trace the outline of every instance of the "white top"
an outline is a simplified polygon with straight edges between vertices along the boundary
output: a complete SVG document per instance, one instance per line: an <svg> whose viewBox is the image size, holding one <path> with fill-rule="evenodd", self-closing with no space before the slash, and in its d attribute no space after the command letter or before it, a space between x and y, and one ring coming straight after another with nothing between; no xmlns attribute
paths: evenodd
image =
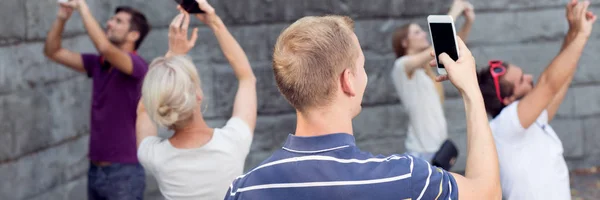
<svg viewBox="0 0 600 200"><path fill-rule="evenodd" d="M548 115L546 110L543 111L534 124L525 130L521 124L517 113L518 101L504 108L498 116L491 120L490 124L493 134L498 152L500 167L501 182L503 193L503 197L508 200L520 200L524 199L531 200L562 200L571 199L568 169L563 156L563 145L551 126L548 123Z"/></svg>
<svg viewBox="0 0 600 200"><path fill-rule="evenodd" d="M138 158L143 167L153 174L157 180L160 191L166 199L177 200L218 199L223 199L230 185L235 178L243 173L244 162L249 151L252 139L252 134L247 123L240 119L235 117L230 119L224 127L220 129L214 129L214 133L212 139L202 147L193 149L178 149L172 146L169 140L160 138L155 136L145 138L141 143L138 150Z"/></svg>
<svg viewBox="0 0 600 200"><path fill-rule="evenodd" d="M409 116L409 121L407 138L405 142L406 147L409 152L427 152L432 153L437 151L442 144L447 138L447 127L445 118L439 95L432 79L426 74L425 69L419 68L413 72L412 78L408 77L404 67L404 63L405 57L401 57L395 61L391 76L398 95L404 107L407 111Z"/></svg>

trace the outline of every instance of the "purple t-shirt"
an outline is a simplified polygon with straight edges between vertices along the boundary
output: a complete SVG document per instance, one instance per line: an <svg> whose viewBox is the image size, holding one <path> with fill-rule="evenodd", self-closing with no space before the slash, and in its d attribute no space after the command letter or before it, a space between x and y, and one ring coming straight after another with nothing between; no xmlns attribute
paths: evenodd
<svg viewBox="0 0 600 200"><path fill-rule="evenodd" d="M148 64L139 56L133 53L129 53L133 64L133 71L132 75L128 75L115 68L103 66L102 61L100 56L95 54L82 54L83 63L88 75L93 81L93 87L91 111L90 132L89 159L93 161L100 161L116 163L138 163L137 156L135 131L136 113L137 105L141 96L141 88L145 74L148 70Z"/></svg>

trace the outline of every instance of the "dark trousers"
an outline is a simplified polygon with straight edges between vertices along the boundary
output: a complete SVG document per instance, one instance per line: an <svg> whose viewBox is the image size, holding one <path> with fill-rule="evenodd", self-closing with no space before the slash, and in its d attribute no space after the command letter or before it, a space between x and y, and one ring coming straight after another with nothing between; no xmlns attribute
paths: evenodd
<svg viewBox="0 0 600 200"><path fill-rule="evenodd" d="M90 167L88 173L88 200L142 200L144 195L145 185L145 173L143 167L139 164L122 164L114 163L110 165L101 167L90 163Z"/></svg>

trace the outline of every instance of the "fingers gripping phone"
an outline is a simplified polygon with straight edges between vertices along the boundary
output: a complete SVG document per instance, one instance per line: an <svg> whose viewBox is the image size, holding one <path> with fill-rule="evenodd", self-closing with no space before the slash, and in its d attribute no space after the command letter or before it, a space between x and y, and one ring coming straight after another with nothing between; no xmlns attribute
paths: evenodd
<svg viewBox="0 0 600 200"><path fill-rule="evenodd" d="M195 1L197 0L175 0L185 11L191 14L205 13L204 12L204 11L199 8L199 4Z"/></svg>
<svg viewBox="0 0 600 200"><path fill-rule="evenodd" d="M443 75L447 74L447 72L444 65L440 63L438 56L443 53L447 53L454 61L458 60L459 56L459 52L456 38L456 33L454 23L452 17L448 15L429 15L427 19L429 27L432 44L434 48L435 56L437 64L437 68L438 74Z"/></svg>

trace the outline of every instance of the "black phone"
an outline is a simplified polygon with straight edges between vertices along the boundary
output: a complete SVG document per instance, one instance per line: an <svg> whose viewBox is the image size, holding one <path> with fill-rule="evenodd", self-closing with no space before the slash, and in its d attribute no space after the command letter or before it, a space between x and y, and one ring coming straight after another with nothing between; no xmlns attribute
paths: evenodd
<svg viewBox="0 0 600 200"><path fill-rule="evenodd" d="M447 139L442 145L439 150L435 153L433 158L432 159L431 164L435 166L439 167L447 171L449 171L454 165L456 160L458 156L458 150L455 144L449 139Z"/></svg>
<svg viewBox="0 0 600 200"><path fill-rule="evenodd" d="M199 8L199 4L195 1L197 0L175 0L185 11L191 14L205 13L204 11Z"/></svg>

